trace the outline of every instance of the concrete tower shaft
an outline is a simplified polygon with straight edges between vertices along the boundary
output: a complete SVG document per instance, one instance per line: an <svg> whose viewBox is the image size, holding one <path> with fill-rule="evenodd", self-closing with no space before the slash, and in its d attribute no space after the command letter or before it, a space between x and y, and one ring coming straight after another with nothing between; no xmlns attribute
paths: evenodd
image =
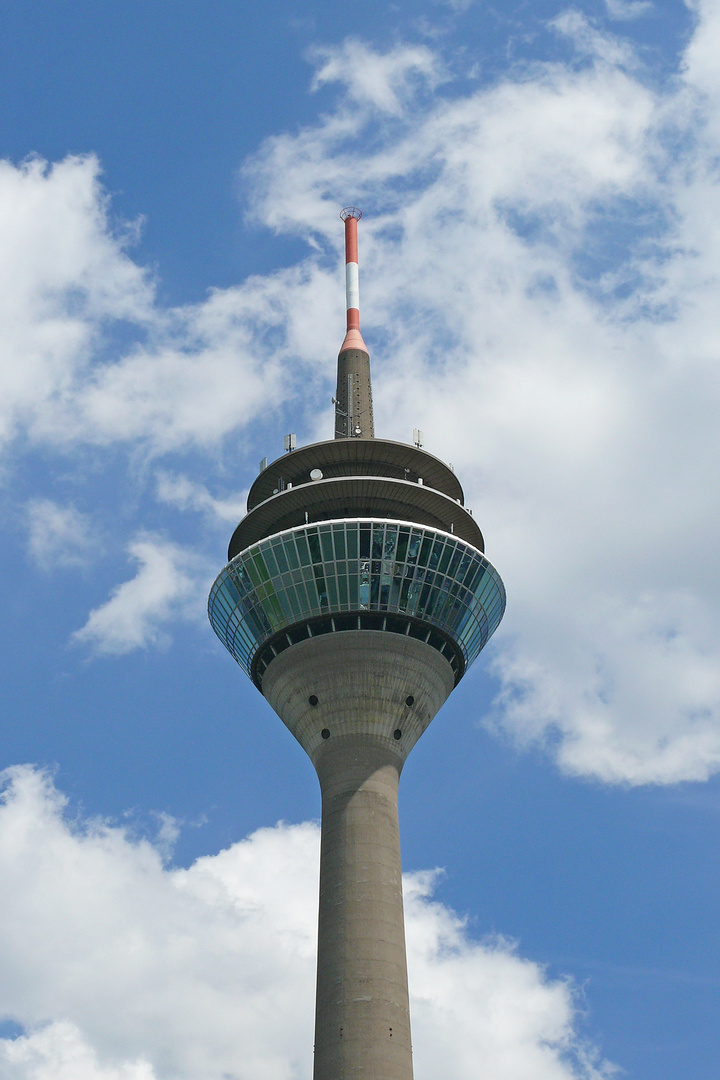
<svg viewBox="0 0 720 1080"><path fill-rule="evenodd" d="M226 566L210 590L209 616L216 633L306 751L318 775L322 797L322 823L314 1080L413 1080L397 804L398 780L407 756L500 622L506 601L502 580L485 556L482 533L464 503L463 491L452 469L418 447L373 438L369 355L360 334L357 277L357 209L345 209L347 332L339 354L335 438L288 453L263 470L250 489L247 514L232 534Z"/></svg>
<svg viewBox="0 0 720 1080"><path fill-rule="evenodd" d="M454 687L454 674L446 658L421 640L377 631L350 631L306 640L272 660L263 679L265 697L310 755L319 777L322 796L322 825L314 1080L412 1080L412 1062L397 799L399 777L407 755Z"/></svg>

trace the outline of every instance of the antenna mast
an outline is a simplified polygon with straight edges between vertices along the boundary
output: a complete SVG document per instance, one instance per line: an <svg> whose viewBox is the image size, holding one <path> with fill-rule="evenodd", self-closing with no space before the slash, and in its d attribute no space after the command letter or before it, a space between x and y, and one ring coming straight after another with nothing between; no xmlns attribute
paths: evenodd
<svg viewBox="0 0 720 1080"><path fill-rule="evenodd" d="M339 214L345 225L346 285L346 310L347 314L346 333L338 358L337 390L335 400L335 438L374 438L374 433L369 356L367 348L360 332L359 306L358 240L357 224L363 213L357 208L348 206Z"/></svg>

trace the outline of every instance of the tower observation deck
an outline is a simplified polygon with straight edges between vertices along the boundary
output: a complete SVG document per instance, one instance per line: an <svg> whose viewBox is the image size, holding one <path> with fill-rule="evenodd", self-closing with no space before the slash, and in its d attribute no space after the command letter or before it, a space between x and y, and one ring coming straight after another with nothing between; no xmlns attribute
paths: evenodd
<svg viewBox="0 0 720 1080"><path fill-rule="evenodd" d="M248 511L231 537L227 563L211 589L208 612L213 629L311 758L322 788L322 821L314 1080L413 1080L397 803L398 778L410 751L499 624L505 607L505 590L497 572L484 555L483 534L465 505L462 488L451 468L419 447L374 437L369 357L359 326L357 227L360 210L345 209L347 331L339 354L334 438L288 452L261 471L248 493Z"/></svg>

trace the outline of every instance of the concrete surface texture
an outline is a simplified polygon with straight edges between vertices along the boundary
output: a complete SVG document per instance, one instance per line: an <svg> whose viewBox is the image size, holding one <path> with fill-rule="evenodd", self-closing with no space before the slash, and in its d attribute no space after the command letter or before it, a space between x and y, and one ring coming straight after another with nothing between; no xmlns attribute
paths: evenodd
<svg viewBox="0 0 720 1080"><path fill-rule="evenodd" d="M336 394L335 425L335 438L352 438L357 437L370 438L374 437L373 406L369 356L365 348L343 348L338 357L338 370Z"/></svg>
<svg viewBox="0 0 720 1080"><path fill-rule="evenodd" d="M314 1080L413 1080L403 909L397 795L399 778L405 759L453 688L454 674L446 659L423 641L380 631L347 631L301 642L282 653L269 665L263 680L264 695L311 757L323 792Z"/></svg>

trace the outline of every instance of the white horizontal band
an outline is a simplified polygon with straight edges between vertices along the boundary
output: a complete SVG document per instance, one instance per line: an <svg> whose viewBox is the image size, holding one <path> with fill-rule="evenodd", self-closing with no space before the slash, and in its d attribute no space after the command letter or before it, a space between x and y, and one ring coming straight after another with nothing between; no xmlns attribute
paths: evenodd
<svg viewBox="0 0 720 1080"><path fill-rule="evenodd" d="M346 309L354 308L359 310L359 283L358 264L355 262L350 262L346 264Z"/></svg>

